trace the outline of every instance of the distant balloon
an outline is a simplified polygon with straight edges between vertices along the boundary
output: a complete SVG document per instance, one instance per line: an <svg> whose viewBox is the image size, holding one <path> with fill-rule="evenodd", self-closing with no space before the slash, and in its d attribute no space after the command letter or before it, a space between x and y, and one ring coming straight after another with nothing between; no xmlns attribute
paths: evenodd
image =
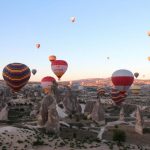
<svg viewBox="0 0 150 150"><path fill-rule="evenodd" d="M36 69L32 69L32 74L35 75L37 71Z"/></svg>
<svg viewBox="0 0 150 150"><path fill-rule="evenodd" d="M40 48L40 44L38 42L36 45L36 48Z"/></svg>
<svg viewBox="0 0 150 150"><path fill-rule="evenodd" d="M141 87L137 85L133 85L132 87L131 85L131 90L132 94L138 95L140 93Z"/></svg>
<svg viewBox="0 0 150 150"><path fill-rule="evenodd" d="M29 68L29 67L24 64L18 63L11 63L4 67L3 72L3 77L7 84L14 92L18 92L21 88L25 86L30 78L31 74L31 72Z"/></svg>
<svg viewBox="0 0 150 150"><path fill-rule="evenodd" d="M50 57L49 55L49 61L52 62L56 60L56 56L55 55L51 55Z"/></svg>
<svg viewBox="0 0 150 150"><path fill-rule="evenodd" d="M45 94L48 89L49 91L49 89L54 83L55 82L56 82L55 78L54 78L50 76L45 76L47 77L42 78L41 83L41 85L43 89L45 92Z"/></svg>
<svg viewBox="0 0 150 150"><path fill-rule="evenodd" d="M136 78L140 75L139 74L138 72L135 72L134 75Z"/></svg>
<svg viewBox="0 0 150 150"><path fill-rule="evenodd" d="M68 66L67 62L63 60L56 60L51 63L51 68L54 73L58 78L60 81L60 79L66 71L68 67Z"/></svg>
<svg viewBox="0 0 150 150"><path fill-rule="evenodd" d="M148 61L150 61L150 55L148 58Z"/></svg>
<svg viewBox="0 0 150 150"><path fill-rule="evenodd" d="M71 17L70 19L72 23L73 21L73 24L76 20L76 18L75 17Z"/></svg>
<svg viewBox="0 0 150 150"><path fill-rule="evenodd" d="M126 93L121 93L118 89L114 88L111 90L111 97L113 101L114 101L116 105L120 105L124 100L125 102L125 99L127 95Z"/></svg>
<svg viewBox="0 0 150 150"><path fill-rule="evenodd" d="M132 72L128 70L122 69L115 71L112 75L111 79L113 84L114 84L115 88L119 90L120 92L125 93L129 88L132 84L134 80L134 77Z"/></svg>
<svg viewBox="0 0 150 150"><path fill-rule="evenodd" d="M148 36L150 36L150 31L148 31Z"/></svg>
<svg viewBox="0 0 150 150"><path fill-rule="evenodd" d="M104 96L106 92L106 89L103 87L99 88L97 90L97 95L102 96Z"/></svg>

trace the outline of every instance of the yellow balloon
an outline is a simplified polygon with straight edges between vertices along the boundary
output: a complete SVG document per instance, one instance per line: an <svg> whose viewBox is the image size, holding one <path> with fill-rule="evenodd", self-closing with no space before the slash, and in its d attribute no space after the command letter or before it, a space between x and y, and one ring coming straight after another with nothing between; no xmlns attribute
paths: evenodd
<svg viewBox="0 0 150 150"><path fill-rule="evenodd" d="M133 85L132 87L131 85L131 90L132 94L139 94L141 89L141 87L137 85Z"/></svg>

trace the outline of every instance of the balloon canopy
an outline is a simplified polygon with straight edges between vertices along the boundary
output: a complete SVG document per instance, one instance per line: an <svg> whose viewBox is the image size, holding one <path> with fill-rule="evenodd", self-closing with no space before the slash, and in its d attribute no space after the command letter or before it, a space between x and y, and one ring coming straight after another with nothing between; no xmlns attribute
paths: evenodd
<svg viewBox="0 0 150 150"><path fill-rule="evenodd" d="M134 75L136 78L140 75L139 74L138 72L135 72Z"/></svg>
<svg viewBox="0 0 150 150"><path fill-rule="evenodd" d="M122 69L115 71L112 75L111 79L113 84L114 84L115 88L117 89L123 93L124 93L129 89L132 84L134 80L134 77L132 72L128 70Z"/></svg>
<svg viewBox="0 0 150 150"><path fill-rule="evenodd" d="M38 42L36 45L36 48L40 48L40 44Z"/></svg>
<svg viewBox="0 0 150 150"><path fill-rule="evenodd" d="M21 88L25 86L30 78L31 74L31 72L29 68L29 67L24 64L20 63L11 63L4 67L3 72L3 77L8 86L15 92L18 92Z"/></svg>
<svg viewBox="0 0 150 150"><path fill-rule="evenodd" d="M121 93L118 89L114 88L111 90L111 97L114 102L116 105L120 105L124 100L125 102L125 99L127 95L126 93Z"/></svg>
<svg viewBox="0 0 150 150"><path fill-rule="evenodd" d="M56 56L55 55L51 55L50 57L49 55L49 61L52 62L56 60Z"/></svg>
<svg viewBox="0 0 150 150"><path fill-rule="evenodd" d="M56 60L51 63L51 68L54 73L58 78L60 81L60 79L66 71L68 67L68 66L67 62L63 60Z"/></svg>
<svg viewBox="0 0 150 150"><path fill-rule="evenodd" d="M32 74L35 75L37 71L36 69L32 69Z"/></svg>
<svg viewBox="0 0 150 150"><path fill-rule="evenodd" d="M131 88L131 93L137 95L140 93L141 89L142 88L138 85L135 85L131 86L130 90Z"/></svg>
<svg viewBox="0 0 150 150"><path fill-rule="evenodd" d="M104 96L106 92L106 89L103 87L101 87L97 89L97 94L101 96Z"/></svg>
<svg viewBox="0 0 150 150"><path fill-rule="evenodd" d="M54 78L50 76L45 76L47 77L43 77L41 81L41 85L44 91L48 90L54 83L55 82L56 82L55 78Z"/></svg>
<svg viewBox="0 0 150 150"><path fill-rule="evenodd" d="M70 19L73 24L76 20L76 18L75 17L71 17Z"/></svg>

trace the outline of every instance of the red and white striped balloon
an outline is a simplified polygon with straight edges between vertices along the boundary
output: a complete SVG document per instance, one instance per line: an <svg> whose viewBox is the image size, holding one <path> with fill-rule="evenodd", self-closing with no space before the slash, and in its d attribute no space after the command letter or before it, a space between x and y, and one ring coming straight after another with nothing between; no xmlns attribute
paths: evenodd
<svg viewBox="0 0 150 150"><path fill-rule="evenodd" d="M54 73L58 78L59 80L62 76L66 71L68 67L68 65L66 61L62 60L56 60L51 63L51 68Z"/></svg>
<svg viewBox="0 0 150 150"><path fill-rule="evenodd" d="M111 90L111 97L112 99L116 105L120 105L124 100L125 102L125 99L127 95L126 93L122 93L118 90L114 88Z"/></svg>
<svg viewBox="0 0 150 150"><path fill-rule="evenodd" d="M56 81L55 78L54 78L50 76L45 76L47 77L42 78L41 83L42 88L44 89L48 88L52 86L54 81Z"/></svg>
<svg viewBox="0 0 150 150"><path fill-rule="evenodd" d="M124 93L129 89L132 84L134 80L134 76L132 72L128 70L122 69L115 71L112 75L111 79L113 84L114 84L115 88L119 90L120 92Z"/></svg>
<svg viewBox="0 0 150 150"><path fill-rule="evenodd" d="M103 87L99 88L98 87L97 93L98 95L103 96L105 95L106 91L107 90Z"/></svg>

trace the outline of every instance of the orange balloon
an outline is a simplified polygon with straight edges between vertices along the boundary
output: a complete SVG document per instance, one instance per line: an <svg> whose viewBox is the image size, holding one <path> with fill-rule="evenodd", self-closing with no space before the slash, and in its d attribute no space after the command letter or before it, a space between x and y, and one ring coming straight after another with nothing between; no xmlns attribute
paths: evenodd
<svg viewBox="0 0 150 150"><path fill-rule="evenodd" d="M55 55L51 55L50 57L49 55L49 61L52 62L56 60L56 56Z"/></svg>
<svg viewBox="0 0 150 150"><path fill-rule="evenodd" d="M150 55L148 58L148 61L150 61Z"/></svg>
<svg viewBox="0 0 150 150"><path fill-rule="evenodd" d="M150 30L148 33L148 36L150 36Z"/></svg>

